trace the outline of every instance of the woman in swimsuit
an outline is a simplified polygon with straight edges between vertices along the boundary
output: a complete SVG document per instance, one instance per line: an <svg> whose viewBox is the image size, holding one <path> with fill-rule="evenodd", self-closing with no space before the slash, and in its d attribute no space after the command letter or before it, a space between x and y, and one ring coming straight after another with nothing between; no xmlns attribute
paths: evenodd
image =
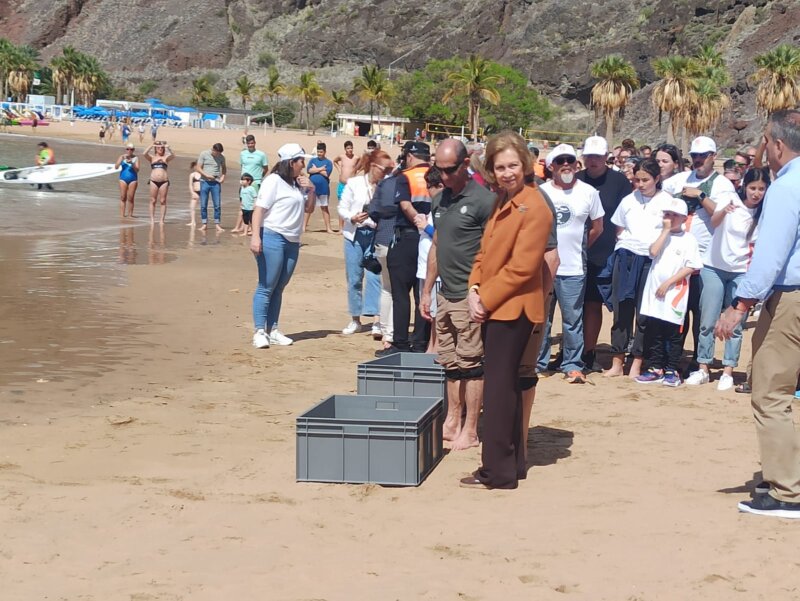
<svg viewBox="0 0 800 601"><path fill-rule="evenodd" d="M116 162L115 167L121 169L119 177L120 199L120 214L123 218L128 217L133 218L134 202L134 198L138 184L138 179L139 165L138 158L134 153L135 148L133 144L127 144L124 154L120 155ZM130 205L129 211L126 210L126 204Z"/></svg>
<svg viewBox="0 0 800 601"><path fill-rule="evenodd" d="M149 147L142 156L150 163L152 171L149 182L150 192L150 215L151 223L155 222L155 208L157 201L161 206L161 212L160 223L164 223L167 207L167 197L169 186L169 182L167 170L168 164L174 157L174 154L164 141L159 141ZM154 154L150 154L154 148Z"/></svg>
<svg viewBox="0 0 800 601"><path fill-rule="evenodd" d="M192 161L190 165L189 189L190 193L190 202L191 222L186 224L194 228L196 225L195 217L199 200L200 184L202 177L195 169L197 161Z"/></svg>

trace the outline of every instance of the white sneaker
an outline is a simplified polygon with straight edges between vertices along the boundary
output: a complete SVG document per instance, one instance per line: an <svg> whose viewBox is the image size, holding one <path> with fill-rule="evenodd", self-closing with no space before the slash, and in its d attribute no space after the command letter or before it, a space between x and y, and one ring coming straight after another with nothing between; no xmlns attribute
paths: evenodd
<svg viewBox="0 0 800 601"><path fill-rule="evenodd" d="M374 322L371 329L371 334L374 340L382 340L382 335L381 324L378 322Z"/></svg>
<svg viewBox="0 0 800 601"><path fill-rule="evenodd" d="M734 383L733 376L726 374L722 374L718 382L717 389L719 391L723 391L728 390L733 387Z"/></svg>
<svg viewBox="0 0 800 601"><path fill-rule="evenodd" d="M254 334L252 343L254 347L260 349L265 348L269 348L270 344L270 341L267 335L263 329L259 329Z"/></svg>
<svg viewBox="0 0 800 601"><path fill-rule="evenodd" d="M293 345L293 340L290 338L284 335L277 329L273 329L269 334L269 343L274 345L283 346Z"/></svg>
<svg viewBox="0 0 800 601"><path fill-rule="evenodd" d="M686 377L685 383L688 385L700 385L705 384L709 382L709 375L705 370L699 369L691 373L687 379Z"/></svg>
<svg viewBox="0 0 800 601"><path fill-rule="evenodd" d="M362 327L361 323L353 320L340 332L344 335L351 335L359 331Z"/></svg>

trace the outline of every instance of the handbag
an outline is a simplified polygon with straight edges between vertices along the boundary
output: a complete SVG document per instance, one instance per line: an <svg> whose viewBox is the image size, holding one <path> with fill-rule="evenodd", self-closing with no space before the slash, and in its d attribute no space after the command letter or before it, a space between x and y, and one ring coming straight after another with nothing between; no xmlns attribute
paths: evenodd
<svg viewBox="0 0 800 601"><path fill-rule="evenodd" d="M377 275L382 272L382 267L379 261L375 255L375 236L373 236L372 242L367 252L361 260L360 264L362 268Z"/></svg>

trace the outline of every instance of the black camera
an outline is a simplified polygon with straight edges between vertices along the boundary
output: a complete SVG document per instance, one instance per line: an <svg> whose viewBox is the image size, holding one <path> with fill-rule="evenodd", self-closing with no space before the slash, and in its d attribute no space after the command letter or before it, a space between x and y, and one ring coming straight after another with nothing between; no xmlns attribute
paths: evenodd
<svg viewBox="0 0 800 601"><path fill-rule="evenodd" d="M369 255L362 258L361 263L361 267L372 273L377 275L382 272L382 267L380 263L377 258L373 255Z"/></svg>

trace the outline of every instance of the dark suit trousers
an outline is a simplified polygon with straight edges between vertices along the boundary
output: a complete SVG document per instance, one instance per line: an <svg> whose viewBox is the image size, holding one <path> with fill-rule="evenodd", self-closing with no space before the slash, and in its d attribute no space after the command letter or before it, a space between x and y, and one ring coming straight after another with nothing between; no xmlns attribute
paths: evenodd
<svg viewBox="0 0 800 601"><path fill-rule="evenodd" d="M490 320L486 323L484 338L484 394L482 440L482 465L475 476L488 487L511 489L518 487L518 479L526 477L526 467L524 455L526 441L522 434L522 399L518 373L523 354L534 326L524 314L514 321L500 321Z"/></svg>
<svg viewBox="0 0 800 601"><path fill-rule="evenodd" d="M419 288L416 275L418 254L419 234L417 229L397 231L395 237L395 242L390 248L387 255L387 263L391 283L393 311L393 345L402 350L409 350L412 346L426 349L430 333L430 324L422 318L419 312ZM414 330L411 341L409 341L409 329L411 309L410 292L414 299Z"/></svg>

